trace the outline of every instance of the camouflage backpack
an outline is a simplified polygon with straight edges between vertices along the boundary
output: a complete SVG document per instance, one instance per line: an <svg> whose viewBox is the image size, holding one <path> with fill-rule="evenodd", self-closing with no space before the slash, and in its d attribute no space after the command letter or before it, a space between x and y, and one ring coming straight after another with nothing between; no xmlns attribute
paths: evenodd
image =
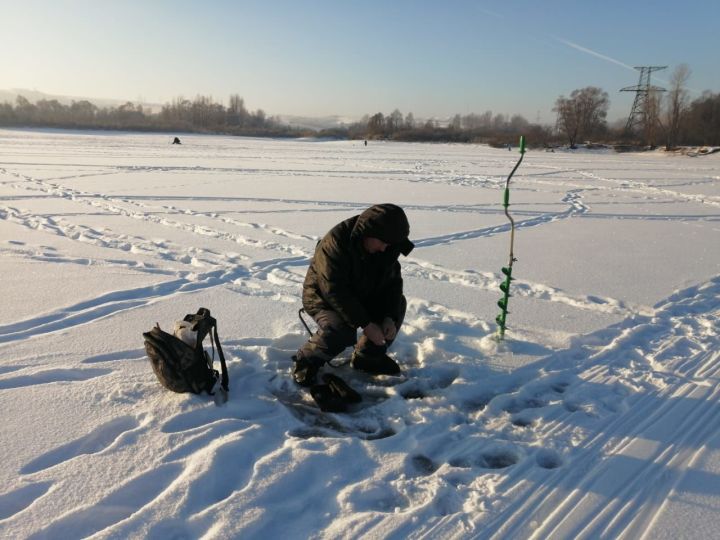
<svg viewBox="0 0 720 540"><path fill-rule="evenodd" d="M189 322L193 331L197 333L196 345L193 347L177 337L164 331L157 325L148 332L143 333L145 348L155 374L164 387L175 392L191 392L199 395L204 391L215 396L216 402L227 402L228 384L228 374L225 360L218 336L216 319L212 318L208 309L200 308L196 314L187 314L183 320ZM212 332L211 343L213 347L212 359L203 348L203 339ZM221 375L213 368L214 350L217 346L221 367Z"/></svg>

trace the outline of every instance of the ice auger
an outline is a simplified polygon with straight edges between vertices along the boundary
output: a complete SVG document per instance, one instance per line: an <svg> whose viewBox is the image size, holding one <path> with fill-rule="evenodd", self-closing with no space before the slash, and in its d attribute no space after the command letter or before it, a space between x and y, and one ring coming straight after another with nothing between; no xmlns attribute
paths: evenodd
<svg viewBox="0 0 720 540"><path fill-rule="evenodd" d="M510 294L510 284L514 279L512 276L512 271L513 263L516 259L513 252L515 225L514 221L508 211L509 203L509 187L510 181L523 159L525 151L525 139L522 135L520 138L520 158L511 172L506 181L503 203L505 214L511 223L510 238L510 246L509 261L507 266L502 268L501 271L505 276L505 280L500 284L500 288L504 295L496 304L501 308L501 312L496 318L498 329L497 336L499 340L504 339L508 309L508 305Z"/></svg>

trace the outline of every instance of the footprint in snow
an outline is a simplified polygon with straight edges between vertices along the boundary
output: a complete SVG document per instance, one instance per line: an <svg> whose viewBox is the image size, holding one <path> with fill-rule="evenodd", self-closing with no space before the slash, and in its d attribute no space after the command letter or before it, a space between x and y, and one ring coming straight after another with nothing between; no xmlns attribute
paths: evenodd
<svg viewBox="0 0 720 540"><path fill-rule="evenodd" d="M517 426L524 427L531 424L539 413L531 412L561 403L561 397L567 390L571 383L561 378L552 377L544 379L532 381L510 392L493 395L488 402L489 408L494 414L509 413L512 417L511 422Z"/></svg>
<svg viewBox="0 0 720 540"><path fill-rule="evenodd" d="M509 467L521 461L523 457L522 451L514 446L507 444L494 444L485 448L477 455L470 455L466 454L453 457L447 462L450 466L458 468L467 469L475 467L479 467L485 469L501 469Z"/></svg>
<svg viewBox="0 0 720 540"><path fill-rule="evenodd" d="M334 435L331 431L317 427L303 426L289 431L288 434L291 437L299 439L324 438L332 437Z"/></svg>
<svg viewBox="0 0 720 540"><path fill-rule="evenodd" d="M467 399L462 403L463 409L468 412L475 412L484 410L490 402L496 395L495 393L491 392L483 392L475 396Z"/></svg>
<svg viewBox="0 0 720 540"><path fill-rule="evenodd" d="M541 468L550 469L554 469L562 466L564 462L562 456L556 451L548 449L540 449L535 456L536 462Z"/></svg>
<svg viewBox="0 0 720 540"><path fill-rule="evenodd" d="M409 460L412 470L413 475L428 476L434 473L440 466L427 456L420 454L410 456Z"/></svg>
<svg viewBox="0 0 720 540"><path fill-rule="evenodd" d="M517 463L521 460L522 456L519 450L513 447L505 446L499 446L486 449L482 451L476 461L477 465L483 468L492 469L504 469Z"/></svg>
<svg viewBox="0 0 720 540"><path fill-rule="evenodd" d="M459 377L459 372L455 369L435 369L428 373L419 372L413 375L410 379L398 386L398 392L405 400L423 399L432 395L438 391L448 387Z"/></svg>
<svg viewBox="0 0 720 540"><path fill-rule="evenodd" d="M511 422L514 426L523 428L532 426L536 420L529 415L521 413L516 415L512 418Z"/></svg>
<svg viewBox="0 0 720 540"><path fill-rule="evenodd" d="M545 406L549 403L540 397L534 397L530 398L512 398L510 402L503 407L503 410L511 414L515 414L527 409L540 408Z"/></svg>
<svg viewBox="0 0 720 540"><path fill-rule="evenodd" d="M370 484L361 484L353 488L349 493L344 496L344 503L350 507L349 510L356 513L361 512L371 512L392 513L406 508L410 505L408 499L389 485L378 482L373 482Z"/></svg>
<svg viewBox="0 0 720 540"><path fill-rule="evenodd" d="M400 394L404 399L409 400L423 399L427 397L429 392L427 388L423 388L423 384L415 382L403 386L399 391Z"/></svg>

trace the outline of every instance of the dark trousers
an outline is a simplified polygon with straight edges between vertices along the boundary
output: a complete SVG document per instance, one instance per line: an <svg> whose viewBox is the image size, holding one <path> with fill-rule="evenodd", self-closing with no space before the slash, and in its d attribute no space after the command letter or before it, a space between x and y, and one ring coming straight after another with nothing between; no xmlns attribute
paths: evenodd
<svg viewBox="0 0 720 540"><path fill-rule="evenodd" d="M373 343L363 334L358 341L357 334L357 328L348 325L337 312L330 310L322 310L313 316L319 328L298 351L298 356L308 359L315 359L324 363L332 359L341 353L348 347L354 345L356 354L370 356L383 356L394 340L386 341L384 345L377 345ZM395 321L398 334L404 320L407 304L404 295L401 300L400 320ZM382 319L371 321L382 326Z"/></svg>

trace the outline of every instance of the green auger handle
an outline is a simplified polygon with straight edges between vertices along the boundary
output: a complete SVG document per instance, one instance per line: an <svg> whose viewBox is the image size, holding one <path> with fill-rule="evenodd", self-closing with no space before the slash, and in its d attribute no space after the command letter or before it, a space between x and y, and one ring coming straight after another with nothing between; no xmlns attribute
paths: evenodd
<svg viewBox="0 0 720 540"><path fill-rule="evenodd" d="M526 136L522 135L520 137L520 153L524 155L526 147L525 142L525 137Z"/></svg>

